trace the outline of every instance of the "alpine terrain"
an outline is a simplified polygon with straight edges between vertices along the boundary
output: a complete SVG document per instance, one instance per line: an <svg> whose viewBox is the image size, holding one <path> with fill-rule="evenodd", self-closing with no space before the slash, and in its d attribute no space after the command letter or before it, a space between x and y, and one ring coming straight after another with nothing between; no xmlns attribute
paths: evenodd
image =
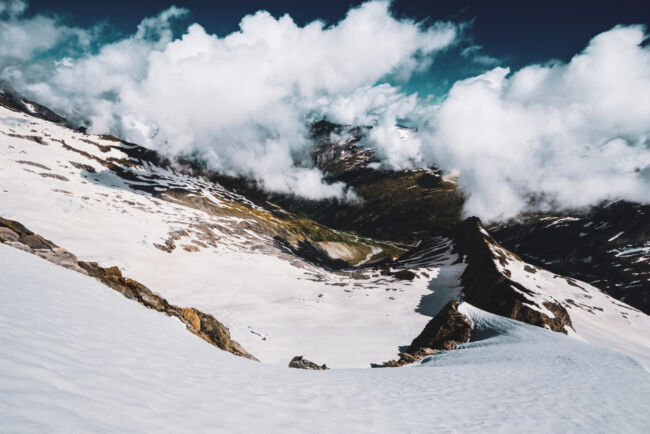
<svg viewBox="0 0 650 434"><path fill-rule="evenodd" d="M620 200L561 214L524 215L506 222L487 224L475 217L462 218L464 196L454 177L434 167L421 170L391 170L378 166L375 151L362 145L370 127L353 127L322 121L312 125L312 161L332 182L343 181L353 187L360 201L314 200L266 191L247 178L210 171L194 159L171 157L109 135L88 135L54 112L6 88L0 97L0 285L4 302L0 305L0 417L2 431L186 431L193 430L370 431L495 430L644 432L650 424L650 304L650 207Z"/></svg>

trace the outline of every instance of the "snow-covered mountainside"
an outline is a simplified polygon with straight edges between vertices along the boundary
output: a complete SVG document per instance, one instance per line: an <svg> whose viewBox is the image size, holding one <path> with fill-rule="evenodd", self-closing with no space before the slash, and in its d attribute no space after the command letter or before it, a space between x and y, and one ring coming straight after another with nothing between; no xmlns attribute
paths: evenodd
<svg viewBox="0 0 650 434"><path fill-rule="evenodd" d="M391 357L429 318L414 311L422 295L428 294L427 279L404 280L369 268L335 271L317 266L292 253L305 253L315 263L322 257L334 262L358 264L402 253L403 248L341 234L294 217L285 217L282 210L267 204L268 210L212 180L155 165L150 161L131 156L130 152L143 150L108 138L86 135L0 106L1 155L4 163L0 169L0 216L17 221L84 260L97 262L103 266L118 266L124 274L163 295L170 303L198 308L228 325L234 338L261 361L285 365L297 353L336 366L365 366ZM436 275L436 267L424 267L420 272Z"/></svg>
<svg viewBox="0 0 650 434"><path fill-rule="evenodd" d="M261 192L245 180L212 173L187 160L170 158L111 136L91 135L65 127L65 121L17 97L0 99L0 289L5 299L0 316L4 329L0 397L10 430L45 429L52 414L63 415L49 425L62 431L89 429L177 430L213 426L235 429L254 415L264 415L264 427L306 429L318 417L318 431L405 428L413 430L495 428L548 430L621 428L639 432L649 425L647 411L650 382L650 316L586 283L539 267L500 244L477 218L459 220L461 197L452 181L436 171L382 172L352 138L333 151L324 141L317 146L319 165L334 167L331 179L346 179L369 199L361 205L311 203ZM285 369L295 355L334 369L318 373ZM370 411L359 411L360 400L374 402ZM325 421L319 413L324 406L336 414ZM107 399L114 403L111 414L100 411ZM372 366L411 366L395 369L358 369ZM336 173L337 162L353 155ZM328 211L336 230L326 226ZM135 403L144 403L136 412L128 413ZM399 410L400 421L389 416Z"/></svg>
<svg viewBox="0 0 650 434"><path fill-rule="evenodd" d="M474 340L460 349L431 356L412 368L334 370L317 372L288 369L252 362L217 350L185 332L178 322L152 311L148 311L88 277L7 246L0 246L0 286L3 296L0 319L3 332L0 338L0 417L4 431L76 432L81 431L174 431L208 430L238 432L245 430L312 432L353 431L357 432L454 430L557 431L607 431L642 432L648 427L647 400L650 395L650 378L640 365L622 354L577 342L569 337L486 313L465 303L459 308L473 322Z"/></svg>
<svg viewBox="0 0 650 434"><path fill-rule="evenodd" d="M411 241L425 238L449 228L458 222L463 199L457 190L453 176L447 176L434 169L407 171L378 170L379 164L373 150L363 146L363 138L367 128L351 128L322 121L313 126L313 134L316 145L313 152L314 163L333 181L344 181L352 185L364 198L364 203L343 205L322 201L316 204L289 197L276 197L278 201L291 210L304 213L335 228L352 229L364 234L396 241ZM618 201L605 203L588 209L579 209L569 212L528 215L503 223L490 225L490 233L505 247L520 254L527 261L545 266L554 272L588 282L618 299L648 313L650 296L650 209L648 205Z"/></svg>
<svg viewBox="0 0 650 434"><path fill-rule="evenodd" d="M554 272L571 276L596 286L618 299L638 308L646 313L650 313L650 205L646 205L617 201L583 212L578 212L560 216L539 215L529 216L510 223L496 225L489 230L504 246L515 251L528 261L541 264Z"/></svg>

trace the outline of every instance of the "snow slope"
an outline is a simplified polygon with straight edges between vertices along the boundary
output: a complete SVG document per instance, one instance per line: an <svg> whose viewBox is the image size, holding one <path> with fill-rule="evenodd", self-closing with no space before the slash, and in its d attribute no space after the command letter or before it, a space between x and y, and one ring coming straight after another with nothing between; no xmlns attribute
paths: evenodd
<svg viewBox="0 0 650 434"><path fill-rule="evenodd" d="M130 168L122 164L130 158L115 146L129 146L94 135L88 135L0 106L0 216L19 221L35 232L74 253L81 260L98 262L103 266L119 266L124 275L144 284L174 304L195 307L214 316L228 326L234 339L264 363L286 365L296 354L335 367L368 367L370 363L388 360L396 356L399 346L408 344L430 318L415 311L420 298L429 293L427 278L403 281L373 272L361 279L350 278L349 273L331 273L288 255L274 247L272 238L248 229L254 222L229 214L217 215L176 202L168 195L164 200L139 189L147 185L164 193L167 187L183 188L225 210L233 203L244 203L245 199L206 179L188 176L154 166ZM139 180L124 180L95 159L115 161L118 166L133 170ZM189 234L176 240L177 248L169 253L154 247L179 230ZM436 276L436 266L422 269L432 276ZM183 244L195 247L193 251L183 250Z"/></svg>
<svg viewBox="0 0 650 434"><path fill-rule="evenodd" d="M464 303L459 309L473 321L476 339L461 349L426 358L421 365L403 368L303 371L257 363L222 352L187 332L178 321L142 307L86 276L56 266L37 257L0 244L0 390L0 419L3 432L155 431L176 432L250 432L254 431L323 432L443 432L454 431L547 432L551 431L646 432L650 422L650 376L639 364L622 354L588 345L566 336L482 312Z"/></svg>
<svg viewBox="0 0 650 434"><path fill-rule="evenodd" d="M650 369L650 317L642 312L613 298L587 283L557 275L548 271L523 262L495 244L490 244L490 248L495 255L494 263L501 273L506 273L512 281L523 285L529 291L520 293L532 303L527 305L552 317L555 315L543 306L545 301L560 303L569 313L573 329L566 329L569 335L596 345L617 350L629 355L644 364L645 368Z"/></svg>
<svg viewBox="0 0 650 434"><path fill-rule="evenodd" d="M370 269L356 273L332 272L311 265L276 248L272 236L251 230L256 221L227 212L233 204L247 203L247 199L203 177L190 176L149 164L131 168L125 145L100 136L86 135L26 114L0 107L0 216L20 221L33 231L76 254L82 260L99 262L101 266L119 266L124 275L141 282L176 305L192 306L212 315L229 327L232 337L263 362L285 366L296 354L332 367L363 367L393 359L401 346L408 345L448 298L439 299L457 284L458 266L447 268L457 259L448 250L432 261L427 252L403 265L418 272L414 281L399 280ZM514 279L532 291L531 301L542 307L545 300L561 302L569 312L578 336L591 343L621 350L650 366L650 317L602 294L598 289L569 281L542 270L532 273L526 270L527 264L510 258L507 267ZM217 207L211 211L173 200L171 187L183 189ZM118 176L98 161L110 161L133 174L133 179ZM175 240L177 248L170 252L157 249L173 234L186 233ZM161 193L158 197L142 190L143 186Z"/></svg>

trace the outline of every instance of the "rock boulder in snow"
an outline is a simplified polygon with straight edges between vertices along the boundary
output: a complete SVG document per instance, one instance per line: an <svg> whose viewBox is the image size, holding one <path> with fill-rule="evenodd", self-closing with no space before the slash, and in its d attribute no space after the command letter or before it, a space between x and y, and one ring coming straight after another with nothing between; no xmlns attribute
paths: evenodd
<svg viewBox="0 0 650 434"><path fill-rule="evenodd" d="M291 368L303 369L314 370L325 370L329 369L326 364L320 365L320 366L315 363L303 358L303 356L295 356L291 361L288 366Z"/></svg>

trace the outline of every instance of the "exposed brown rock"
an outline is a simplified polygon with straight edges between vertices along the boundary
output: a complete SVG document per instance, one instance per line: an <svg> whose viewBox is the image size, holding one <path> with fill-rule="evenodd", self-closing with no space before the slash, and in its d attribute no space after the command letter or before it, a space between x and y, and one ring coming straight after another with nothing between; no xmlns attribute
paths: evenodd
<svg viewBox="0 0 650 434"><path fill-rule="evenodd" d="M34 251L28 246L19 242L6 242L5 244L9 245L17 249L24 251L28 253L34 253Z"/></svg>
<svg viewBox="0 0 650 434"><path fill-rule="evenodd" d="M56 174L47 173L43 172L45 173L40 173L38 174L42 177L52 178L63 181L69 181L69 179L64 176Z"/></svg>
<svg viewBox="0 0 650 434"><path fill-rule="evenodd" d="M184 236L189 236L186 230L177 230L169 233L168 237L165 241L164 244L160 244L154 243L154 246L159 249L170 253L176 248L175 241L179 240Z"/></svg>
<svg viewBox="0 0 650 434"><path fill-rule="evenodd" d="M201 325L200 319L198 315L194 309L190 308L183 308L181 312L182 312L183 319L184 317L189 322L196 331L200 331Z"/></svg>
<svg viewBox="0 0 650 434"><path fill-rule="evenodd" d="M16 134L8 133L10 134L4 133L7 135L13 137L20 138L32 141L37 143L43 145L47 146L47 143L44 142L42 137L34 135L24 135Z"/></svg>
<svg viewBox="0 0 650 434"><path fill-rule="evenodd" d="M16 232L9 228L5 227L0 227L0 242L16 242L19 240L19 236Z"/></svg>
<svg viewBox="0 0 650 434"><path fill-rule="evenodd" d="M104 284L121 293L126 297L137 301L147 307L177 318L186 325L187 329L216 347L242 357L258 361L255 357L247 352L240 344L230 338L229 329L210 315L193 308L182 308L171 304L165 299L137 281L124 277L117 266L105 268L101 267L95 262L78 261L75 255L71 253L38 235L31 232L20 223L0 218L0 242L37 255L58 265L92 276Z"/></svg>
<svg viewBox="0 0 650 434"><path fill-rule="evenodd" d="M46 170L51 170L50 168L44 165L30 161L24 160L16 160L16 162L24 165L28 165Z"/></svg>
<svg viewBox="0 0 650 434"><path fill-rule="evenodd" d="M54 246L52 243L37 235L25 235L21 236L19 241L33 249L49 249Z"/></svg>
<svg viewBox="0 0 650 434"><path fill-rule="evenodd" d="M176 246L173 240L174 239L169 238L163 243L165 244L160 244L154 243L154 246L159 249L167 252L170 253L176 248Z"/></svg>
<svg viewBox="0 0 650 434"><path fill-rule="evenodd" d="M291 368L303 369L316 370L325 370L330 369L324 364L319 366L315 363L303 358L303 356L295 356L290 362L288 366Z"/></svg>
<svg viewBox="0 0 650 434"><path fill-rule="evenodd" d="M87 274L85 270L79 266L76 256L62 248L56 247L52 249L39 249L34 251L33 253L44 259L56 264L75 271Z"/></svg>
<svg viewBox="0 0 650 434"><path fill-rule="evenodd" d="M430 355L440 352L442 350L436 350L429 348L422 348L412 354L404 352L399 353L399 359L395 360L392 360L381 365L372 365L372 367L398 367L409 364L414 363Z"/></svg>
<svg viewBox="0 0 650 434"><path fill-rule="evenodd" d="M529 265L525 265L524 268L524 270L530 273L536 273L536 271L537 271L535 267Z"/></svg>
<svg viewBox="0 0 650 434"><path fill-rule="evenodd" d="M95 168L89 165L77 162L71 161L68 162L74 167L78 169L83 170L89 173L96 173L96 172Z"/></svg>

